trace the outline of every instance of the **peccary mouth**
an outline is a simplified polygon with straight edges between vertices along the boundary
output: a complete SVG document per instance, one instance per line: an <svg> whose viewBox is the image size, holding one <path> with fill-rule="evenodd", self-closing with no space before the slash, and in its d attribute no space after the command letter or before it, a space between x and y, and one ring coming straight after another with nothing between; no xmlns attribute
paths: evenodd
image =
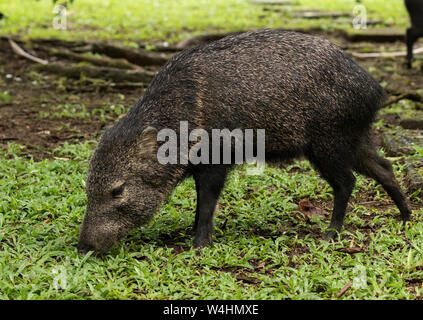
<svg viewBox="0 0 423 320"><path fill-rule="evenodd" d="M92 246L88 244L80 242L78 242L77 247L78 253L84 256L90 251L95 251L95 248Z"/></svg>
<svg viewBox="0 0 423 320"><path fill-rule="evenodd" d="M135 224L134 221L126 221L123 225L121 220L118 225L111 223L111 222L99 225L88 224L84 221L81 229L77 246L77 249L80 254L85 255L90 251L94 251L100 253L104 253L114 246L117 242L139 226L145 223L145 219L141 221L137 220Z"/></svg>
<svg viewBox="0 0 423 320"><path fill-rule="evenodd" d="M83 234L78 242L77 247L79 253L83 255L85 255L90 251L94 251L100 253L104 253L108 250L117 242L117 238L113 239L112 237L107 238L107 241L104 241L100 242L95 239L86 240Z"/></svg>
<svg viewBox="0 0 423 320"><path fill-rule="evenodd" d="M87 228L83 225L79 236L79 240L77 246L78 252L84 255L90 251L94 251L104 253L109 249L124 235L123 230L114 230L115 228L110 227L106 226Z"/></svg>

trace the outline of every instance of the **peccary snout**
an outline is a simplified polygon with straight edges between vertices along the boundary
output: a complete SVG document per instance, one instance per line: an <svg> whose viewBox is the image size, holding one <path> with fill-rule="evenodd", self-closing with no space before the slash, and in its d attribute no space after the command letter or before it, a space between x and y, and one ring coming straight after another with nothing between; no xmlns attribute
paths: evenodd
<svg viewBox="0 0 423 320"><path fill-rule="evenodd" d="M84 222L81 228L79 241L77 246L78 252L84 255L89 251L106 252L119 238L119 229L118 224L111 222L101 222L97 220L90 221L90 217L97 216L91 212L87 212L87 218Z"/></svg>
<svg viewBox="0 0 423 320"><path fill-rule="evenodd" d="M410 17L411 23L411 27L407 29L406 35L407 51L407 56L406 60L408 69L412 67L413 53L413 48L414 44L417 40L419 38L423 36L423 0L405 0L405 4Z"/></svg>
<svg viewBox="0 0 423 320"><path fill-rule="evenodd" d="M84 256L90 251L96 251L96 248L92 246L81 241L79 241L77 247L79 255L80 254Z"/></svg>

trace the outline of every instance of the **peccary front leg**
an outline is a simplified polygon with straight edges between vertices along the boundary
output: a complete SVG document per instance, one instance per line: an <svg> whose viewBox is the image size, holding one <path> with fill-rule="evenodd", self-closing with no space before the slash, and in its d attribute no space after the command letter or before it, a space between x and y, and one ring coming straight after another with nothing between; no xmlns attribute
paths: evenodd
<svg viewBox="0 0 423 320"><path fill-rule="evenodd" d="M333 188L334 198L334 207L330 224L327 232L324 239L331 239L335 237L337 233L341 231L344 220L349 199L354 188L355 184L355 178L351 171L347 169L331 168L333 169L326 169L329 171L323 171L322 174Z"/></svg>
<svg viewBox="0 0 423 320"><path fill-rule="evenodd" d="M224 185L228 169L226 166L218 166L206 165L204 166L199 166L195 169L194 176L197 194L197 207L195 220L193 229L194 229L195 236L193 244L195 248L200 248L212 243L213 225L213 216L217 202Z"/></svg>

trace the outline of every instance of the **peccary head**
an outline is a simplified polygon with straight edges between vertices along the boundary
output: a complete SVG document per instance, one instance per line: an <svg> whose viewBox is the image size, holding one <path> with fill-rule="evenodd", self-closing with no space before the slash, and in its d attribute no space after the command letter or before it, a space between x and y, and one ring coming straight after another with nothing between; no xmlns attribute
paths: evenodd
<svg viewBox="0 0 423 320"><path fill-rule="evenodd" d="M119 123L105 133L91 159L86 184L86 190L88 201L85 217L80 229L80 233L78 245L78 251L83 254L91 250L103 252L110 248L115 242L135 228L144 224L151 219L165 195L165 191L172 187L168 187L170 179L168 175L173 174L157 161L157 129L147 125L139 134L134 127L123 127L128 123L124 121Z"/></svg>

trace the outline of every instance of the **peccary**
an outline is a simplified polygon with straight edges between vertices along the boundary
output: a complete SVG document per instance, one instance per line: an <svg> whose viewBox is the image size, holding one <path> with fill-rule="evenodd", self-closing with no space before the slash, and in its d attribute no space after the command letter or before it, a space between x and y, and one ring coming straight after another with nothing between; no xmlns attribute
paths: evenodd
<svg viewBox="0 0 423 320"><path fill-rule="evenodd" d="M345 53L327 40L305 34L275 30L262 30L233 35L211 43L184 51L170 59L157 75L136 105L115 125L104 133L91 159L86 184L88 202L85 218L80 230L78 249L82 254L90 250L105 251L128 232L150 220L168 194L186 177L193 176L196 185L197 203L194 227L194 248L211 244L213 227L213 214L231 164L189 164L161 164L157 157L158 149L166 142L156 139L161 129L171 129L178 133L181 121L186 121L191 129L203 128L209 132L213 129L265 129L265 161L279 161L304 156L316 167L333 188L334 208L327 238L333 237L341 230L349 198L356 183L352 170L373 178L383 186L399 208L403 221L408 220L411 213L405 197L396 181L389 161L379 156L371 142L369 131L376 112L386 98L383 88Z"/></svg>
<svg viewBox="0 0 423 320"><path fill-rule="evenodd" d="M408 69L412 67L413 53L413 48L414 44L417 40L419 38L423 36L423 0L405 0L405 5L409 14L411 22L411 27L407 29L406 35L407 51L407 56L406 60Z"/></svg>

